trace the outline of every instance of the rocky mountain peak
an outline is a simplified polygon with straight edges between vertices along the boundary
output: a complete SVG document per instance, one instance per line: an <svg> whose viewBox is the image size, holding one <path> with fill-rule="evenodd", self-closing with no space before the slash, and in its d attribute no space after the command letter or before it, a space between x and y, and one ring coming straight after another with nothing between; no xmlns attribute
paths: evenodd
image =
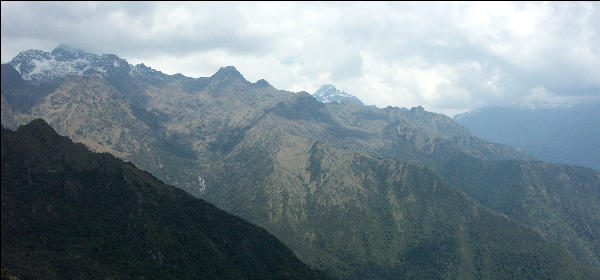
<svg viewBox="0 0 600 280"><path fill-rule="evenodd" d="M16 57L12 59L9 63L13 68L23 76L31 72L35 69L37 64L43 61L46 61L51 58L51 55L47 52L39 50L30 49L19 53Z"/></svg>
<svg viewBox="0 0 600 280"><path fill-rule="evenodd" d="M417 107L412 107L410 110L410 111L415 113L418 112L423 112L425 111L423 107L421 106L415 106Z"/></svg>
<svg viewBox="0 0 600 280"><path fill-rule="evenodd" d="M32 120L29 124L20 127L22 128L19 129L33 133L44 135L52 135L56 134L56 133L52 127L44 120L40 118Z"/></svg>
<svg viewBox="0 0 600 280"><path fill-rule="evenodd" d="M224 66L226 67L221 67L216 73L211 76L212 79L235 79L239 78L244 79L243 75L233 66Z"/></svg>
<svg viewBox="0 0 600 280"><path fill-rule="evenodd" d="M168 75L165 74L148 66L147 67L144 63L140 63L135 66L130 66L131 70L130 74L134 76L142 77L160 79L158 80L163 80L167 79Z"/></svg>
<svg viewBox="0 0 600 280"><path fill-rule="evenodd" d="M23 51L18 54L12 61L36 60L48 59L50 59L50 54L47 52L41 50L33 49L28 49L30 50Z"/></svg>
<svg viewBox="0 0 600 280"><path fill-rule="evenodd" d="M147 66L143 63L139 63L141 64L138 64L134 67L132 68L137 72L143 72L155 70L150 67Z"/></svg>
<svg viewBox="0 0 600 280"><path fill-rule="evenodd" d="M328 84L323 84L313 95L316 99L324 103L334 102L338 102L347 101L361 105L364 105L359 99L354 96L343 91L338 90L334 85Z"/></svg>
<svg viewBox="0 0 600 280"><path fill-rule="evenodd" d="M131 75L154 78L154 79L165 80L168 75L141 64L135 66L131 65L125 60L114 54L106 54L100 55L89 53L83 50L75 48L65 44L61 44L49 53L41 50L28 50L20 53L8 63L19 73L22 79L32 81L37 83L61 79L69 75L83 76L84 75L97 75L105 78L110 77L126 75Z"/></svg>
<svg viewBox="0 0 600 280"><path fill-rule="evenodd" d="M101 56L85 52L85 51L71 47L65 44L61 44L50 53L38 50L28 50L20 53L8 63L21 75L24 80L40 82L54 80L62 78L68 75L98 75L105 76L109 75L115 71L115 69L124 67L129 68L129 64L124 60L115 55L105 55Z"/></svg>
<svg viewBox="0 0 600 280"><path fill-rule="evenodd" d="M265 80L263 79L261 79L255 82L255 84L256 86L261 87L272 87L272 85Z"/></svg>
<svg viewBox="0 0 600 280"><path fill-rule="evenodd" d="M58 46L50 53L56 60L63 61L78 59L90 54L80 49L74 48L66 44L63 43Z"/></svg>

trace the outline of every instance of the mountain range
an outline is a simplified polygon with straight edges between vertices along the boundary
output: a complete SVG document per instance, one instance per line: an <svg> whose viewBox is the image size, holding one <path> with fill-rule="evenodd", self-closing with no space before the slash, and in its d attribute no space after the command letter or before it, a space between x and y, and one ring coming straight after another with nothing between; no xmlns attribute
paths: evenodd
<svg viewBox="0 0 600 280"><path fill-rule="evenodd" d="M147 67L119 63L119 71L109 70L88 74L74 70L53 72L61 75L36 77L30 73L46 73L41 70L23 71L15 65L52 65L44 61L57 60L56 53L75 51L61 46L45 56L30 58L39 62L24 62L31 50L20 54L8 64L2 65L2 125L13 129L36 118L43 118L58 132L98 152L108 152L132 163L165 181L244 219L263 227L285 243L303 262L343 279L470 279L511 278L595 279L600 265L600 172L587 168L542 162L522 150L481 140L450 118L415 107L409 110L391 107L381 109L350 102L321 102L308 93L277 90L264 80L249 82L233 67L223 67L210 77L191 78L180 75L167 75ZM110 55L96 56L79 51L79 57L112 57L122 62L118 57ZM111 64L91 63L89 69L109 68ZM70 58L65 63L76 63L82 58Z"/></svg>
<svg viewBox="0 0 600 280"><path fill-rule="evenodd" d="M570 106L529 108L507 107L487 107L455 116L454 120L467 128L476 136L489 141L506 144L523 149L540 159L546 161L585 166L600 170L600 101L574 104Z"/></svg>

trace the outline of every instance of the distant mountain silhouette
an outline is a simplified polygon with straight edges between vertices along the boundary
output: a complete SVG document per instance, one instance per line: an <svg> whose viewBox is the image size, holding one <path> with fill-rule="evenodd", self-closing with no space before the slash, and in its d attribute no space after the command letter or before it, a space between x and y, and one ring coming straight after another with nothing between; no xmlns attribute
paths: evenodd
<svg viewBox="0 0 600 280"><path fill-rule="evenodd" d="M495 107L484 108L456 116L454 120L468 128L476 136L489 141L518 147L534 155L540 159L546 161L586 166L600 170L600 102L591 102L578 104L568 107L546 108L529 109L531 108Z"/></svg>

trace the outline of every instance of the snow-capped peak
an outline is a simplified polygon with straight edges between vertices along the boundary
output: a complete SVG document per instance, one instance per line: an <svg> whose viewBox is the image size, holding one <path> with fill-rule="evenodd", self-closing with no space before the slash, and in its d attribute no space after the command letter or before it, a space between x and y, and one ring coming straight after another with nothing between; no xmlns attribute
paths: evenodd
<svg viewBox="0 0 600 280"><path fill-rule="evenodd" d="M37 50L28 50L20 53L8 63L16 70L17 70L23 79L38 82L58 79L63 78L68 75L99 75L105 77L117 74L127 73L130 75L149 75L144 70L148 71L153 76L167 75L148 67L141 67L137 68L129 64L126 60L122 59L115 55L109 54L99 55L88 53L80 49L74 48L65 44L61 44L49 53L45 51ZM138 71L131 71L134 69Z"/></svg>
<svg viewBox="0 0 600 280"><path fill-rule="evenodd" d="M335 102L349 101L357 104L364 105L359 99L354 96L343 91L338 90L336 87L330 84L323 84L313 95L316 99L324 103Z"/></svg>
<svg viewBox="0 0 600 280"><path fill-rule="evenodd" d="M63 43L64 44L61 44L57 47L50 53L56 60L63 61L71 60L85 57L87 55L93 55L85 52L85 51L71 47Z"/></svg>

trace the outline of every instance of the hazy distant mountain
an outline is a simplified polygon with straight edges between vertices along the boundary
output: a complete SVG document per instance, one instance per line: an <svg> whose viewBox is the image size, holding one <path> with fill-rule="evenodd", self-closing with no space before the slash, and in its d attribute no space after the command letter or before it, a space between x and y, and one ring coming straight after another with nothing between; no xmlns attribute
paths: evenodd
<svg viewBox="0 0 600 280"><path fill-rule="evenodd" d="M295 93L277 90L263 80L250 83L233 67L223 67L211 77L194 79L179 75L136 75L130 66L128 74L105 77L98 75L67 76L54 85L49 80L36 83L23 79L15 69L11 79L2 79L2 119L14 127L35 118L44 118L58 131L98 151L110 152L132 162L163 180L266 228L292 249L301 260L345 279L454 278L548 278L591 273L545 243L550 242L588 264L600 266L599 173L590 169L527 161L536 159L521 150L484 141L471 135L467 129L445 116L414 107L409 110L391 107L381 109L348 102L322 103L306 92Z"/></svg>
<svg viewBox="0 0 600 280"><path fill-rule="evenodd" d="M330 84L323 84L313 95L316 99L324 103L337 102L341 102L345 101L350 102L361 105L364 105L358 98L343 91L338 90L336 87Z"/></svg>
<svg viewBox="0 0 600 280"><path fill-rule="evenodd" d="M2 128L2 266L22 279L329 279L299 261L290 250L263 229L250 224L180 190L166 185L149 174L108 154L96 154L88 151L83 145L72 143L68 138L59 136L42 120L35 120L15 132Z"/></svg>
<svg viewBox="0 0 600 280"><path fill-rule="evenodd" d="M600 102L592 102L590 103L581 103L570 107L542 108L489 107L455 116L454 120L468 128L473 134L486 140L518 147L534 155L542 160L547 161L588 166L600 171Z"/></svg>

